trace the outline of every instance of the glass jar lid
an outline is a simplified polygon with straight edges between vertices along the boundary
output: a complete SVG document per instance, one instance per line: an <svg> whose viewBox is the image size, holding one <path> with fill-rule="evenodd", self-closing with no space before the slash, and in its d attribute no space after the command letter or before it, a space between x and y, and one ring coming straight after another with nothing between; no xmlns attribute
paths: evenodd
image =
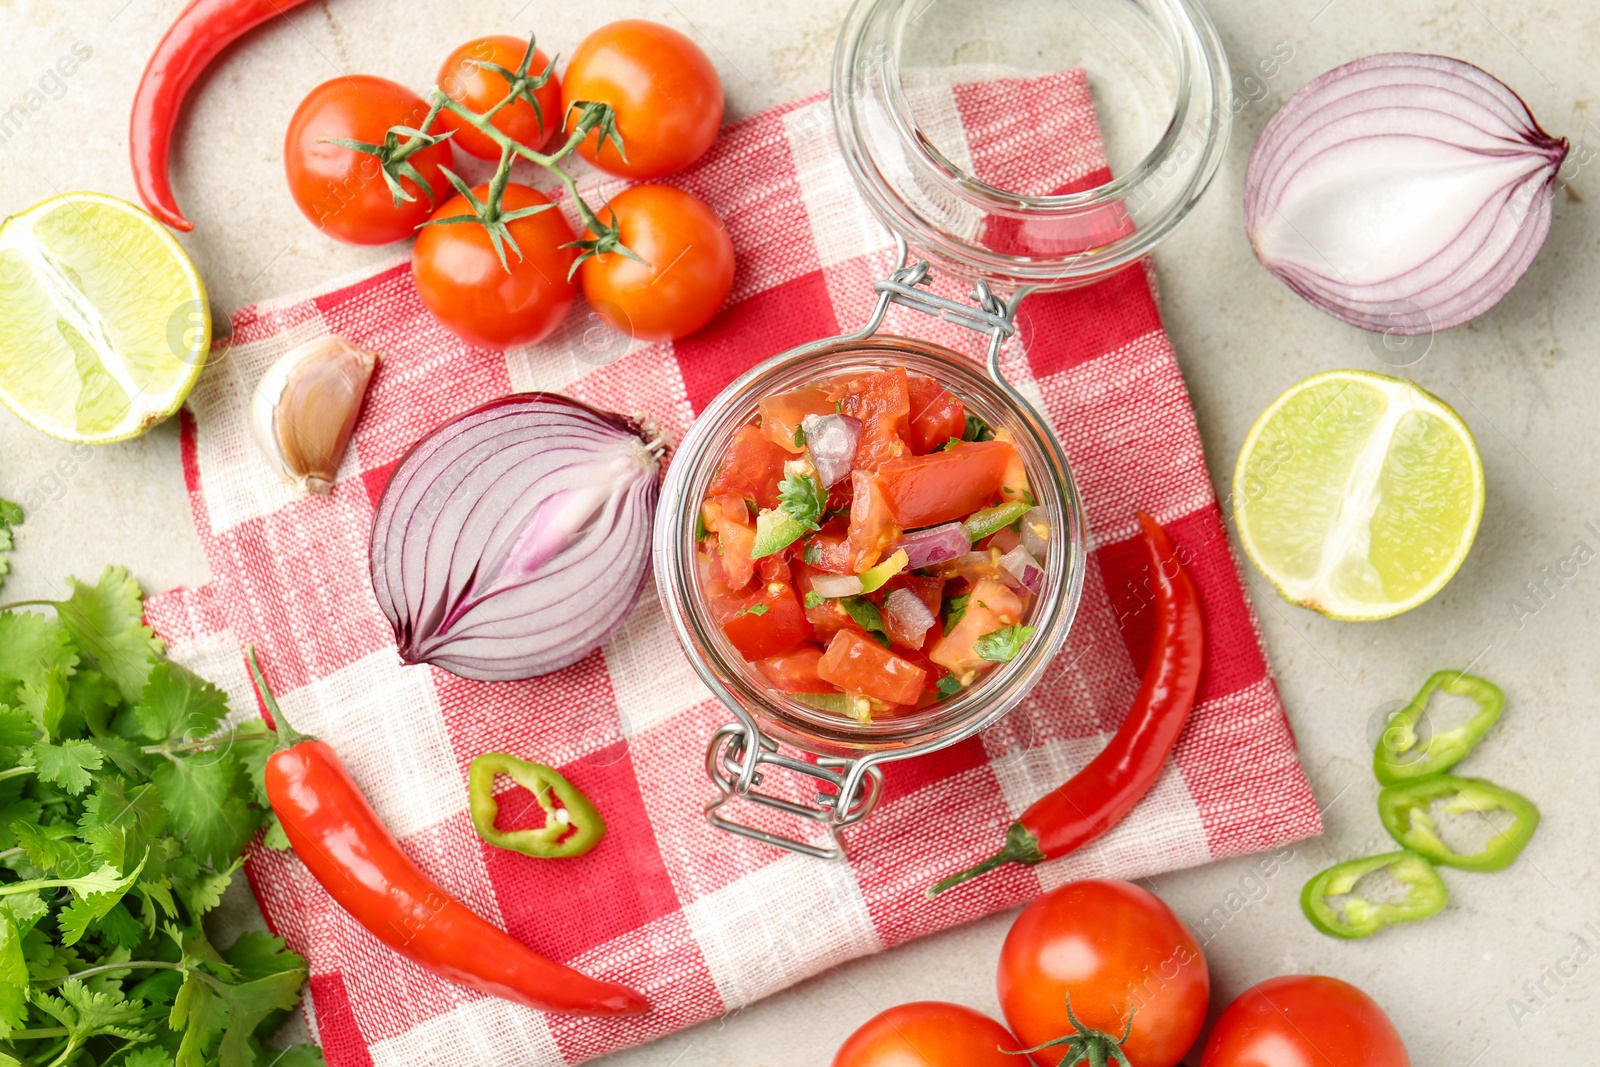
<svg viewBox="0 0 1600 1067"><path fill-rule="evenodd" d="M877 215L921 252L956 273L1011 288L1070 288L1092 282L1148 253L1192 208L1218 168L1228 132L1230 80L1225 56L1210 17L1192 0L859 0L848 14L835 53L832 105L840 141L857 184Z"/></svg>

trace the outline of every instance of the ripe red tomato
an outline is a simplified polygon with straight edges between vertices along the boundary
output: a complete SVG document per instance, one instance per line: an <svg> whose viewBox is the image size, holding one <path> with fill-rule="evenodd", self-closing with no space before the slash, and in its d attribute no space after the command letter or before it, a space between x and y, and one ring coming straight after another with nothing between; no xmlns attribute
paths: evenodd
<svg viewBox="0 0 1600 1067"><path fill-rule="evenodd" d="M412 257L413 276L422 301L443 325L470 343L498 350L540 340L565 318L576 296L576 288L566 277L576 253L563 245L576 239L572 229L556 208L512 221L507 227L522 253L506 248L506 267L500 263L486 229L474 221L424 227L419 233ZM524 185L507 184L501 206L508 212L551 202L545 195ZM470 214L470 204L459 194L439 207L436 219ZM473 190L480 202L489 194L485 185Z"/></svg>
<svg viewBox="0 0 1600 1067"><path fill-rule="evenodd" d="M477 62L489 62L516 72L527 49L527 42L514 36L498 35L473 39L459 46L446 58L437 76L437 83L447 96L479 113L486 113L508 95L509 85L504 76L477 66ZM545 85L533 92L539 105L537 109L523 97L493 114L491 125L514 140L535 150L542 148L562 125L560 80L553 73ZM444 128L455 131L452 142L462 150L478 158L498 161L502 153L498 144L449 110L440 111L439 120ZM536 48L528 69L530 75L539 75L551 64L548 56Z"/></svg>
<svg viewBox="0 0 1600 1067"><path fill-rule="evenodd" d="M1379 1005L1360 989L1334 978L1315 976L1283 976L1255 985L1230 1004L1218 1020L1204 1050L1201 1067L1410 1067L1410 1060L1401 1037Z"/></svg>
<svg viewBox="0 0 1600 1067"><path fill-rule="evenodd" d="M431 195L409 178L401 178L401 187L415 199L396 206L375 156L328 142L338 139L381 145L389 128L396 125L419 126L430 110L422 98L401 84L371 75L350 75L328 81L311 90L296 109L285 135L283 158L291 196L303 214L326 234L344 242L367 245L387 244L410 236L433 212L436 201L448 196L451 188L439 169L452 163L452 150L448 141L419 151L409 159L431 189Z"/></svg>
<svg viewBox="0 0 1600 1067"><path fill-rule="evenodd" d="M873 1018L852 1034L837 1052L831 1067L1025 1067L1027 1060L1014 1054L1023 1048L1005 1028L989 1017L964 1006L939 1002L916 1002L892 1008Z"/></svg>
<svg viewBox="0 0 1600 1067"><path fill-rule="evenodd" d="M1075 1015L1087 1026L1119 1037L1132 1013L1132 1031L1123 1048L1133 1067L1174 1067L1196 1040L1207 1013L1209 973L1201 948L1190 931L1159 898L1142 888L1125 882L1092 880L1070 883L1045 894L1027 908L1012 927L1002 948L998 979L1000 1002L1012 1030L1030 1048L1072 1033L1066 1010L1068 995ZM1060 1046L1033 1054L1040 1063L1054 1067L1065 1053Z"/></svg>
<svg viewBox="0 0 1600 1067"><path fill-rule="evenodd" d="M591 256L579 266L579 279L588 302L607 323L620 332L649 341L676 340L702 328L720 308L733 282L735 260L732 242L720 218L699 198L668 185L634 185L612 199L599 213L602 223L617 227L621 242L645 262L640 262L615 251ZM593 240L594 233L586 230L585 240Z"/></svg>
<svg viewBox="0 0 1600 1067"><path fill-rule="evenodd" d="M910 376L908 382L910 409L910 432L909 443L916 454L925 454L943 446L952 438L961 438L965 430L965 410L962 402L932 379L920 376Z"/></svg>
<svg viewBox="0 0 1600 1067"><path fill-rule="evenodd" d="M605 25L585 38L573 52L562 83L567 129L572 129L579 113L570 106L587 100L611 104L626 159L610 143L598 144L598 130L577 149L584 158L609 173L638 180L654 179L679 170L698 159L713 143L723 119L723 92L717 73L703 51L686 36L666 26L643 20L625 20Z"/></svg>

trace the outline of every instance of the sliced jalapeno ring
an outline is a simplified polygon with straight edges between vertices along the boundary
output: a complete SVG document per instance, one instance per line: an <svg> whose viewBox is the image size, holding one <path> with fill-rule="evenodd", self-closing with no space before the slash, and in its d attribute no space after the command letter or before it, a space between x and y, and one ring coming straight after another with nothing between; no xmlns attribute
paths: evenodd
<svg viewBox="0 0 1600 1067"><path fill-rule="evenodd" d="M1366 937L1388 926L1422 920L1438 913L1448 903L1448 890L1432 864L1421 855L1407 850L1348 861L1324 870L1307 882L1301 896L1302 911L1315 928L1328 935L1348 939ZM1406 889L1400 901L1373 901L1354 892L1362 878L1380 870L1387 870L1390 877ZM1338 903L1331 902L1336 896L1344 899Z"/></svg>
<svg viewBox="0 0 1600 1067"><path fill-rule="evenodd" d="M1536 806L1522 795L1481 779L1441 775L1381 790L1378 801L1380 819L1396 842L1437 864L1480 872L1504 870L1519 856L1537 828L1541 816ZM1475 813L1495 831L1478 852L1465 854L1457 852L1443 839L1435 810L1442 803L1438 813L1445 816Z"/></svg>
<svg viewBox="0 0 1600 1067"><path fill-rule="evenodd" d="M469 767L469 807L476 832L489 844L537 858L563 858L583 855L594 848L605 834L605 822L595 805L554 768L497 752L480 754ZM533 794L546 816L544 827L503 831L495 825L500 807L493 793L495 776L503 773Z"/></svg>
<svg viewBox="0 0 1600 1067"><path fill-rule="evenodd" d="M1425 777L1448 770L1468 754L1501 716L1506 698L1499 687L1483 678L1452 670L1434 672L1410 702L1388 722L1379 739L1374 756L1374 773L1381 784L1392 785ZM1451 729L1432 733L1425 741L1418 735L1418 725L1427 716L1429 703L1436 692L1469 699L1478 705L1479 710L1467 721Z"/></svg>

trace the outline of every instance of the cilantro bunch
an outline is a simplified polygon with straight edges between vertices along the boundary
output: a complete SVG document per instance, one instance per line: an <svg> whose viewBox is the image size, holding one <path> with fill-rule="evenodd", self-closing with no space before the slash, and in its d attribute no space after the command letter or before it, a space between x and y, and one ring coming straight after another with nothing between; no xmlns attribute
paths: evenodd
<svg viewBox="0 0 1600 1067"><path fill-rule="evenodd" d="M219 733L229 710L222 691L163 656L163 645L142 622L141 591L124 570L109 568L93 586L74 581L67 601L18 603L0 609L0 1067L98 1065L125 1067L313 1067L323 1060L309 1045L267 1054L260 1043L298 1003L306 963L278 939L252 931L221 952L211 944L201 924L239 869L244 846L270 819L261 776L275 737L262 725Z"/></svg>

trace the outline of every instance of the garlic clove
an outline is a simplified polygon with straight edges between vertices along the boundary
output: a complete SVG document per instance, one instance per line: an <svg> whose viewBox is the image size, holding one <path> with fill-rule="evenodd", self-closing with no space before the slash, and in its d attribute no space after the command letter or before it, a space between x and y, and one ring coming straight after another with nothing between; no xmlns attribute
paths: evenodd
<svg viewBox="0 0 1600 1067"><path fill-rule="evenodd" d="M253 392L250 410L251 429L259 448L282 479L309 493L330 495L335 476L347 450L378 356L332 334L304 343L288 352L270 367Z"/></svg>

